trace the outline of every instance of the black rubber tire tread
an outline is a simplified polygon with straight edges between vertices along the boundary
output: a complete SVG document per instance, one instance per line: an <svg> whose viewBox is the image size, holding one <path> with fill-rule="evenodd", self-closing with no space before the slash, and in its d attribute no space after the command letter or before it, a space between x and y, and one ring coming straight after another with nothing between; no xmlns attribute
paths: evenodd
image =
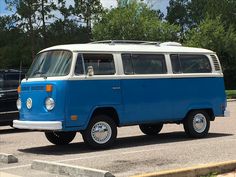
<svg viewBox="0 0 236 177"><path fill-rule="evenodd" d="M82 131L81 132L84 142L90 147L94 149L103 149L111 147L115 142L117 135L117 126L115 122L110 116L106 115L95 115L91 121L90 122L86 130ZM100 144L94 141L91 135L91 130L95 123L100 122L101 121L105 122L110 125L112 133L110 140L109 140L105 143L104 144Z"/></svg>
<svg viewBox="0 0 236 177"><path fill-rule="evenodd" d="M71 131L69 132L45 132L45 135L49 142L53 143L51 144L60 145L65 145L70 143L74 138L76 134L76 132Z"/></svg>
<svg viewBox="0 0 236 177"><path fill-rule="evenodd" d="M192 111L188 114L183 123L184 128L185 132L189 137L194 138L202 138L207 136L210 128L210 117L207 113L206 111L202 110L195 110L193 111ZM197 114L200 113L204 115L206 119L207 124L205 130L201 133L199 133L194 130L193 123L193 119L196 114Z"/></svg>
<svg viewBox="0 0 236 177"><path fill-rule="evenodd" d="M139 125L140 130L145 134L150 136L154 136L160 134L158 133L162 130L163 126L163 123L159 123L155 124L143 124Z"/></svg>

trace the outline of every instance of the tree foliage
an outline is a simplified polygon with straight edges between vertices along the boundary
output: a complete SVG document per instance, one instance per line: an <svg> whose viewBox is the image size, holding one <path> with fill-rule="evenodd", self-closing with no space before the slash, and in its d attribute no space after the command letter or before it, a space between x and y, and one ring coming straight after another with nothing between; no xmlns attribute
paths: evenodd
<svg viewBox="0 0 236 177"><path fill-rule="evenodd" d="M179 28L175 25L171 25L166 22L162 22L158 17L156 13L148 8L145 4L132 3L125 7L120 7L112 10L102 16L102 20L95 24L93 28L93 36L94 40L114 39L142 40L162 41L171 40L177 40Z"/></svg>
<svg viewBox="0 0 236 177"><path fill-rule="evenodd" d="M219 16L215 20L207 18L202 22L201 22L199 26L190 30L188 34L187 33L186 44L187 46L200 47L210 49L216 52L221 60L222 66L223 64L223 69L226 77L225 78L227 87L231 88L235 88L236 84L230 81L235 80L236 80L236 74L235 76L236 66L236 30L231 26L227 29L226 30Z"/></svg>
<svg viewBox="0 0 236 177"><path fill-rule="evenodd" d="M210 49L217 53L223 65L223 69L225 76L226 83L226 87L230 89L236 89L236 48L236 0L190 0L170 0L168 9L168 13L166 19L169 23L181 26L181 39L187 46L200 47Z"/></svg>

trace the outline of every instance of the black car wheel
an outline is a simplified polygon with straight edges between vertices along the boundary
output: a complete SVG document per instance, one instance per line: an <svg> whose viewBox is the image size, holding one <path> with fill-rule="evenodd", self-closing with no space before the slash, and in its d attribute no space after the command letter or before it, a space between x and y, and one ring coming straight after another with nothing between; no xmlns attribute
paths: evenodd
<svg viewBox="0 0 236 177"><path fill-rule="evenodd" d="M48 140L49 141L53 144L58 145L62 145L69 144L74 138L76 134L76 132L45 132L45 135Z"/></svg>
<svg viewBox="0 0 236 177"><path fill-rule="evenodd" d="M144 134L152 136L157 135L158 135L161 130L163 127L163 123L159 123L157 124L143 124L139 125L140 129Z"/></svg>

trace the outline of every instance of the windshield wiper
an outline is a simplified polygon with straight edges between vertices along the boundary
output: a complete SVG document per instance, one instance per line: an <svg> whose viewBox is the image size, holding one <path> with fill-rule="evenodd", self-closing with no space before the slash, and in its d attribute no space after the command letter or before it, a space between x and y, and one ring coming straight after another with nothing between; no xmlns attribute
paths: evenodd
<svg viewBox="0 0 236 177"><path fill-rule="evenodd" d="M37 74L41 75L38 77L44 77L42 78L47 79L47 77L44 72L40 71L37 71L33 73L37 75Z"/></svg>
<svg viewBox="0 0 236 177"><path fill-rule="evenodd" d="M47 76L45 74L41 74L40 77L44 77L42 78L47 79Z"/></svg>

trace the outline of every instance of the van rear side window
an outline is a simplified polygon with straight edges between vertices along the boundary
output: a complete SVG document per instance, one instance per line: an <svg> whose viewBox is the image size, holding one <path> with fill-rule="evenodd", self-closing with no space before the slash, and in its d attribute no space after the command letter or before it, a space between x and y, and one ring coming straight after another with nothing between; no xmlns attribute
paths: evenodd
<svg viewBox="0 0 236 177"><path fill-rule="evenodd" d="M123 64L124 72L126 75L141 74L163 74L167 73L166 62L165 64L165 59L164 55L160 54L122 54L122 60Z"/></svg>
<svg viewBox="0 0 236 177"><path fill-rule="evenodd" d="M204 55L187 55L183 54L177 55L178 54L173 54L171 55L170 55L172 66L173 73L177 74L178 73L211 73L212 71L210 63L208 58Z"/></svg>

